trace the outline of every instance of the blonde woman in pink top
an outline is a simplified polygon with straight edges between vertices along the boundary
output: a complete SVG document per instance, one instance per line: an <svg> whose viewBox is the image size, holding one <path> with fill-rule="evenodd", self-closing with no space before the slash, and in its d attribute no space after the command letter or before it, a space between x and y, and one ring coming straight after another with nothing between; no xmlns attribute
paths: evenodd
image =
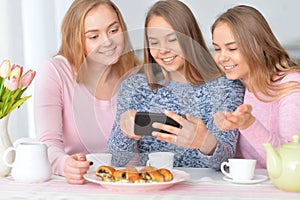
<svg viewBox="0 0 300 200"><path fill-rule="evenodd" d="M91 163L84 158L86 153L107 152L107 143L115 117L116 94L118 90L118 85L123 75L139 63L132 50L124 21L118 8L109 0L75 0L70 7L65 16L62 25L62 41L60 49L55 56L44 61L38 69L36 80L35 110L36 132L40 141L47 142L50 163L54 174L65 176L68 182L72 184L82 184L84 180L83 176L89 168Z"/></svg>
<svg viewBox="0 0 300 200"><path fill-rule="evenodd" d="M276 147L288 142L292 139L292 134L300 133L300 73L300 68L295 62L291 60L288 54L277 40L264 17L259 11L252 7L241 5L230 9L218 17L212 27L212 36L214 48L214 56L216 61L226 74L228 79L241 79L246 87L244 103L231 113L227 111L214 115L215 122L219 128L225 130L238 128L240 132L238 147L237 157L250 158L256 159L258 168L266 168L266 153L262 143L270 142Z"/></svg>

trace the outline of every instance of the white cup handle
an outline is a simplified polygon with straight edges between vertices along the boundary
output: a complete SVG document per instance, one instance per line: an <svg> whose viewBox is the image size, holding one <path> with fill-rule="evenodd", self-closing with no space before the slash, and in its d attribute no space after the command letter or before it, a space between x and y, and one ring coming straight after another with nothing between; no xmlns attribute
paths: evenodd
<svg viewBox="0 0 300 200"><path fill-rule="evenodd" d="M3 158L2 157L4 164L8 166L9 167L13 167L15 162L14 160L12 163L8 163L7 158L8 153L12 151L15 151L16 153L16 149L13 147L9 147L4 151Z"/></svg>
<svg viewBox="0 0 300 200"><path fill-rule="evenodd" d="M146 166L150 166L151 164L150 165L150 161L149 159L146 163Z"/></svg>
<svg viewBox="0 0 300 200"><path fill-rule="evenodd" d="M221 172L226 176L230 178L232 178L230 174L229 172L228 174L227 170L226 172L224 168L225 166L229 167L229 163L227 162L223 162L221 165Z"/></svg>

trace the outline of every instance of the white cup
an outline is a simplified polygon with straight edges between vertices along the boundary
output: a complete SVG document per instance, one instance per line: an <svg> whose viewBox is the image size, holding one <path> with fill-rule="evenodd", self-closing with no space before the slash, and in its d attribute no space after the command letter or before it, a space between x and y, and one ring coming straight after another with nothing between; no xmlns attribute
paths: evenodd
<svg viewBox="0 0 300 200"><path fill-rule="evenodd" d="M88 154L86 155L86 159L93 162L93 163L92 167L91 165L88 171L94 171L92 172L96 171L96 170L99 166L104 165L111 166L112 154L106 153L96 153L92 154Z"/></svg>
<svg viewBox="0 0 300 200"><path fill-rule="evenodd" d="M173 167L174 157L174 153L168 152L156 152L152 153L149 153L148 156L149 159L146 164L148 166L152 166L158 168L165 168L172 169Z"/></svg>
<svg viewBox="0 0 300 200"><path fill-rule="evenodd" d="M252 159L228 159L228 162L223 162L221 165L221 170L224 175L234 180L239 181L244 181L251 180L254 176L255 169L256 165L256 160ZM229 172L227 172L224 168L225 166L228 167Z"/></svg>

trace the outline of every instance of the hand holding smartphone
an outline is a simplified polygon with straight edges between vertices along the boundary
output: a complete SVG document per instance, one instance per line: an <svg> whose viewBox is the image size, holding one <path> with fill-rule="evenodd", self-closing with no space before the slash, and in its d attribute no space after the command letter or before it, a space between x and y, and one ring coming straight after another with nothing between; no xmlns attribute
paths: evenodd
<svg viewBox="0 0 300 200"><path fill-rule="evenodd" d="M165 114L161 113L141 112L137 112L135 117L134 130L135 135L146 136L151 136L153 131L157 131L165 133L169 133L168 132L158 129L152 127L152 125L154 122L158 122L164 124L174 126L180 128L181 128L181 125L172 119L166 116Z"/></svg>

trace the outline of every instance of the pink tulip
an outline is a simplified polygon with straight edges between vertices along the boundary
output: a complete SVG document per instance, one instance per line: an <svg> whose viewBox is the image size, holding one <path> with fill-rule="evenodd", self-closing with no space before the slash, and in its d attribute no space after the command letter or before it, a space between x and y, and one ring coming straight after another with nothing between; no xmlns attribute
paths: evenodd
<svg viewBox="0 0 300 200"><path fill-rule="evenodd" d="M19 85L19 79L13 76L12 78L11 76L8 82L7 87L10 91L14 91L18 89Z"/></svg>
<svg viewBox="0 0 300 200"><path fill-rule="evenodd" d="M11 69L10 80L12 77L16 77L14 78L19 79L22 75L23 69L24 68L18 65L13 65Z"/></svg>
<svg viewBox="0 0 300 200"><path fill-rule="evenodd" d="M36 72L36 71L29 69L31 70L29 70L22 76L21 81L21 85L24 87L28 87L31 83L35 76Z"/></svg>
<svg viewBox="0 0 300 200"><path fill-rule="evenodd" d="M4 79L10 76L11 70L11 65L9 60L4 60L1 65L0 68L0 77L4 78Z"/></svg>

